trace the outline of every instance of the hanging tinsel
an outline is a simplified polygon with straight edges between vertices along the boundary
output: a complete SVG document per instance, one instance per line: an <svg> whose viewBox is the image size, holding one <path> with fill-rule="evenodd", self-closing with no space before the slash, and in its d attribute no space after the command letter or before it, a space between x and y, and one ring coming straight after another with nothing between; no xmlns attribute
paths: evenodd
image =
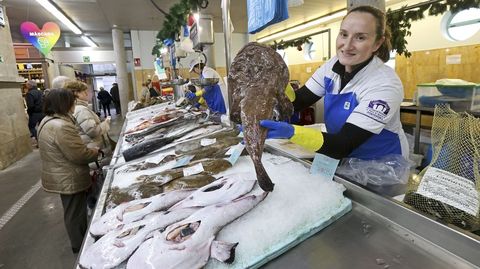
<svg viewBox="0 0 480 269"><path fill-rule="evenodd" d="M300 52L302 49L302 45L309 42L311 39L311 37L303 37L301 38L295 39L287 41L284 41L282 40L278 42L274 41L274 42L270 47L276 50L283 50L289 47L296 47Z"/></svg>
<svg viewBox="0 0 480 269"><path fill-rule="evenodd" d="M188 17L190 13L198 8L206 8L208 5L208 1L204 0L181 0L180 2L174 5L170 8L169 12L165 17L162 28L157 34L157 41L156 45L152 48L152 55L156 55L158 57L160 54L160 49L164 46L163 41L169 39L175 39L182 26L186 24Z"/></svg>
<svg viewBox="0 0 480 269"><path fill-rule="evenodd" d="M406 46L408 43L404 38L411 35L410 29L412 21L416 21L424 19L424 14L428 9L428 16L436 16L444 13L448 10L454 13L465 9L474 8L478 8L480 5L480 0L466 0L462 1L452 0L447 0L445 1L441 1L435 2L429 1L422 3L416 4L414 8L406 6L394 11L389 9L387 12L387 24L390 28L392 32L392 36L391 40L392 44L392 49L396 51L399 55L404 55L409 58L412 54L407 50Z"/></svg>

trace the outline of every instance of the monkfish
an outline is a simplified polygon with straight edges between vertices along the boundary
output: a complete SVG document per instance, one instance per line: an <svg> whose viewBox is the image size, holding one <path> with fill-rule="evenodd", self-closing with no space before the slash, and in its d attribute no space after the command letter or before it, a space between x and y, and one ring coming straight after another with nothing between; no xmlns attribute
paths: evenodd
<svg viewBox="0 0 480 269"><path fill-rule="evenodd" d="M272 191L274 186L264 168L261 161L264 144L267 134L267 130L259 125L260 120L276 119L284 121L289 120L293 112L293 106L284 92L289 80L289 72L287 67L281 56L272 48L253 42L248 44L239 51L232 64L228 76L228 83L229 91L233 93L233 99L230 118L234 122L242 124L246 148L254 164L259 184L262 189L266 191Z"/></svg>
<svg viewBox="0 0 480 269"><path fill-rule="evenodd" d="M127 264L127 269L135 269L139 268L152 269L156 268L160 269L190 269L201 268L207 263L209 258L212 257L222 262L231 263L234 261L235 249L238 243L230 243L218 241L214 241L217 234L223 227L246 213L253 208L267 196L267 191L257 195L247 195L227 203L208 206L197 211L189 217L182 221L173 224L167 227L164 232L155 232L152 238L144 242L130 258Z"/></svg>
<svg viewBox="0 0 480 269"><path fill-rule="evenodd" d="M190 189L185 189L183 190L178 190L160 194L147 198L136 200L121 204L103 215L96 221L91 224L89 231L94 236L101 236L112 230L116 229L124 225L141 219L148 214L156 211L165 210L180 201L189 196L194 190Z"/></svg>

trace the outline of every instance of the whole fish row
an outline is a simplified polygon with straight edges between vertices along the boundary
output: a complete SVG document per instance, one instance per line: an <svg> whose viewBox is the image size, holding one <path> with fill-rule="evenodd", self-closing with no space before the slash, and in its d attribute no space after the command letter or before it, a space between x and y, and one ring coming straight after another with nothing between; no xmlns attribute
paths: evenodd
<svg viewBox="0 0 480 269"><path fill-rule="evenodd" d="M215 236L222 227L247 212L265 197L266 193L259 195L247 195L253 188L256 182L249 174L237 174L220 179L204 187L194 191L173 191L147 200L143 199L120 205L102 216L102 221L92 223L90 232L98 235L103 233L102 237L84 251L80 259L81 268L113 268L128 259L127 268L201 268L208 260L209 256L226 262L233 261L235 244L213 241ZM163 238L174 245L164 247L151 239L155 240ZM180 200L172 206L171 206L173 200ZM172 263L171 257L176 257ZM165 266L164 262L171 263Z"/></svg>

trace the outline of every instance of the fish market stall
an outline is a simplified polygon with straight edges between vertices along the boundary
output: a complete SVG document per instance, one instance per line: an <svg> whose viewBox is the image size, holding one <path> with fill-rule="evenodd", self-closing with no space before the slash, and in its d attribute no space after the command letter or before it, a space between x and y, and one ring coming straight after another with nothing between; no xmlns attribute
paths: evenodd
<svg viewBox="0 0 480 269"><path fill-rule="evenodd" d="M318 175L309 174L310 163L291 156L285 151L278 151L268 145L261 161L275 186L274 191L266 195L255 182L254 166L249 156L238 156L242 148L238 143L241 140L232 129L207 120L196 122L199 119L206 119L201 113L163 104L128 113L111 165L106 169L106 179L78 259L78 268L154 268L146 265L149 263L165 264L173 268L183 268L175 265L178 260L189 258L190 265L184 268L202 268L204 265L191 258L206 258L205 268L474 268L480 264L479 241L414 212L394 201L372 193L337 176L333 182ZM152 125L171 123L185 119L185 115L199 115L195 122L200 124L193 129L182 121L183 130L166 128L160 138L153 135L156 131L146 135L158 140L167 137L174 139L132 160L125 160L123 153L136 146L129 142L127 136L132 133L140 134L152 126L130 132L158 115L172 115L173 111L181 114ZM185 249L167 255L160 254L172 250L165 247L165 240L184 240ZM214 208L223 207L225 212L232 210L233 217L225 219L225 216L219 218ZM236 254L234 257L219 255L227 247ZM203 209L192 209L191 204ZM200 239L204 236L216 239ZM252 198L250 204L242 205ZM139 145L145 141L136 141ZM170 260L165 257L177 257Z"/></svg>

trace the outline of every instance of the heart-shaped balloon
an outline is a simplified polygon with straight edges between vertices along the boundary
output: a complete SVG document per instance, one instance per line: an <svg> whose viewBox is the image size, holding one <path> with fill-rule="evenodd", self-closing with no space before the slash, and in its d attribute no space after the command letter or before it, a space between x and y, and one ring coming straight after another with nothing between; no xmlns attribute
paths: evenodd
<svg viewBox="0 0 480 269"><path fill-rule="evenodd" d="M22 23L20 28L24 38L39 50L46 56L57 42L60 36L60 29L58 25L52 22L48 22L44 24L41 31L35 23L26 21Z"/></svg>

